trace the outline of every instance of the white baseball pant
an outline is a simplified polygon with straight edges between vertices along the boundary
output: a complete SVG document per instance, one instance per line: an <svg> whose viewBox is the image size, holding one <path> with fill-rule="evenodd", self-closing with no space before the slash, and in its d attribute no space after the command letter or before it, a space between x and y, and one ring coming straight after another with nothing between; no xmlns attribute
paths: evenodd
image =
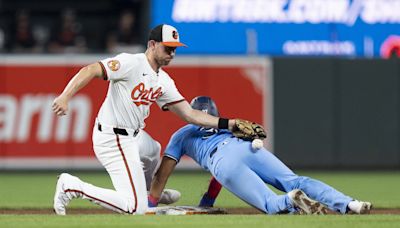
<svg viewBox="0 0 400 228"><path fill-rule="evenodd" d="M101 132L97 123L93 130L93 148L98 159L110 175L115 190L101 188L84 182L77 178L72 178L66 183L70 193L75 197L80 197L91 201L101 206L119 213L138 214L144 214L147 210L147 189L149 189L151 181L160 159L160 144L144 131L140 130L134 137L134 130L129 129L125 129L129 135L121 135L113 133L113 128L109 126L101 125Z"/></svg>

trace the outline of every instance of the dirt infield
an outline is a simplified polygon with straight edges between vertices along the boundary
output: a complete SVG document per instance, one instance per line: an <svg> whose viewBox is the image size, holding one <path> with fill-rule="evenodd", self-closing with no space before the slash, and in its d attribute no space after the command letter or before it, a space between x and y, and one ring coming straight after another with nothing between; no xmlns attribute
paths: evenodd
<svg viewBox="0 0 400 228"><path fill-rule="evenodd" d="M0 214L6 214L10 215L14 214L21 215L31 215L38 214L43 215L50 214L54 214L52 209L32 209L26 208L28 209L0 209ZM257 210L253 208L226 208L227 214L240 215L248 215L263 214ZM104 209L70 209L66 212L69 214L115 214L108 210ZM370 214L391 214L400 215L400 209L373 209ZM336 213L331 213L334 214Z"/></svg>

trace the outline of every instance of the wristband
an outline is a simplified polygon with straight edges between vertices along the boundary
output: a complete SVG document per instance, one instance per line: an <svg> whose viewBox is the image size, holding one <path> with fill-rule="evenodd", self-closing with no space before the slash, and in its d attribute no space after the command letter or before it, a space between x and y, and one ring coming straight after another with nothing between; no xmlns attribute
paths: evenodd
<svg viewBox="0 0 400 228"><path fill-rule="evenodd" d="M158 199L150 195L148 195L148 207L156 207L158 204Z"/></svg>
<svg viewBox="0 0 400 228"><path fill-rule="evenodd" d="M229 127L229 119L221 118L219 118L218 123L218 129L228 129Z"/></svg>

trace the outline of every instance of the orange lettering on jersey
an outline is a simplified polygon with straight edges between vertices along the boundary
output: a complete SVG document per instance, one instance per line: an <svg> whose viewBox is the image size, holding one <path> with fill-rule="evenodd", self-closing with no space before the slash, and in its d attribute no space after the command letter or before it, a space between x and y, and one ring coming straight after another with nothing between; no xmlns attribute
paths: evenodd
<svg viewBox="0 0 400 228"><path fill-rule="evenodd" d="M162 95L161 87L160 87L152 94L151 99L154 100L158 99L158 97Z"/></svg>
<svg viewBox="0 0 400 228"><path fill-rule="evenodd" d="M144 83L139 83L137 86L136 85L132 91L131 96L133 102L136 106L145 105L149 105L157 100L162 94L161 87L157 88L154 92L153 89L154 88L146 89Z"/></svg>

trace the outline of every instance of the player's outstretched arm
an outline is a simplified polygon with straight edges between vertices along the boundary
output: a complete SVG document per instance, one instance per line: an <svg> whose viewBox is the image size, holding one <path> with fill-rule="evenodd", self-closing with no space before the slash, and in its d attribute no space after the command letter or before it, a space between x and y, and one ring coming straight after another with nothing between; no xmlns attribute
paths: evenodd
<svg viewBox="0 0 400 228"><path fill-rule="evenodd" d="M167 182L169 177L174 169L177 163L174 159L167 157L163 157L162 161L159 168L156 173L152 181L150 191L148 198L148 202L150 207L154 207L158 205L158 202L162 192Z"/></svg>
<svg viewBox="0 0 400 228"><path fill-rule="evenodd" d="M242 139L251 141L255 139L260 139L262 140L266 138L266 133L263 127L256 123L250 121L239 119L227 119L213 116L201 111L192 108L187 101L183 101L168 106L168 109L176 114L184 120L192 124L198 125L203 127L221 129L229 129L233 134L235 136Z"/></svg>
<svg viewBox="0 0 400 228"><path fill-rule="evenodd" d="M56 98L53 102L52 108L53 112L59 116L67 114L68 108L68 102L71 98L73 96L82 88L86 86L93 78L97 77L102 78L104 77L104 73L99 63L94 63L89 65L82 68L69 82L62 93Z"/></svg>
<svg viewBox="0 0 400 228"><path fill-rule="evenodd" d="M235 125L235 119L226 119L218 117L213 116L201 111L193 109L187 101L183 101L168 106L168 109L180 117L180 118L189 123L204 127L211 128L220 129L222 128L232 130ZM225 125L221 127L221 119L227 121L222 124Z"/></svg>

